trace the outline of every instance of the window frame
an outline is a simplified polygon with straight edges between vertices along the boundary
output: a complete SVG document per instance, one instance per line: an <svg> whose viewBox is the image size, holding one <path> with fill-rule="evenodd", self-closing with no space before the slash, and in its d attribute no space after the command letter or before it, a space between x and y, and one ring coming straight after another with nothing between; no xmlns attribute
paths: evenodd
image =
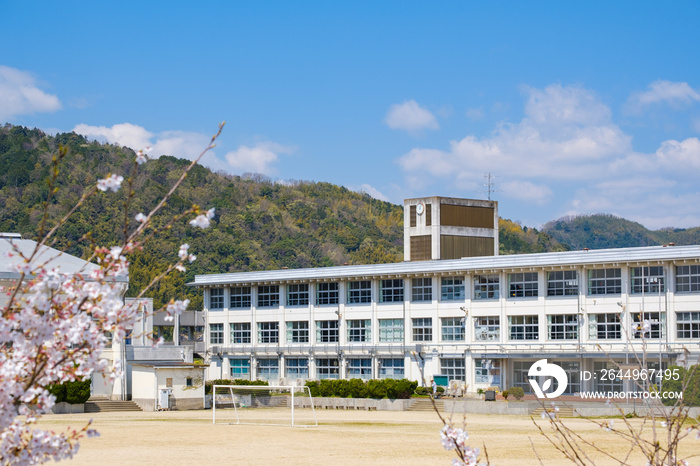
<svg viewBox="0 0 700 466"><path fill-rule="evenodd" d="M499 299L500 297L500 274L482 274L480 275L474 275L473 279L474 285L474 300Z"/></svg>
<svg viewBox="0 0 700 466"><path fill-rule="evenodd" d="M338 282L318 282L316 285L316 304L320 306L337 305L340 301L340 288Z"/></svg>
<svg viewBox="0 0 700 466"><path fill-rule="evenodd" d="M394 279L380 279L380 303L389 303L404 302L404 280L400 278Z"/></svg>
<svg viewBox="0 0 700 466"><path fill-rule="evenodd" d="M396 379L399 380L405 378L405 362L403 358L380 358L378 362L379 368L378 378ZM391 363L387 364L387 361L391 361Z"/></svg>
<svg viewBox="0 0 700 466"><path fill-rule="evenodd" d="M440 374L448 377L448 380L455 380L466 381L466 363L464 358L444 358L440 357Z"/></svg>
<svg viewBox="0 0 700 466"><path fill-rule="evenodd" d="M466 293L464 277L456 276L451 277L441 277L440 300L443 301L462 301L466 299Z"/></svg>
<svg viewBox="0 0 700 466"><path fill-rule="evenodd" d="M347 300L348 304L371 304L372 300L372 288L370 280L359 280L357 281L349 281L347 285Z"/></svg>
<svg viewBox="0 0 700 466"><path fill-rule="evenodd" d="M347 358L346 377L347 379L356 378L363 380L368 380L372 379L372 358Z"/></svg>
<svg viewBox="0 0 700 466"><path fill-rule="evenodd" d="M347 341L350 343L366 343L371 342L371 319L352 319L346 320L347 336Z"/></svg>
<svg viewBox="0 0 700 466"><path fill-rule="evenodd" d="M286 342L291 344L302 343L309 343L309 321L286 321Z"/></svg>
<svg viewBox="0 0 700 466"><path fill-rule="evenodd" d="M700 292L700 265L692 265L680 265L676 266L676 293L695 293ZM687 273L683 270L680 269L687 269ZM682 288L688 288L686 289L680 289Z"/></svg>
<svg viewBox="0 0 700 466"><path fill-rule="evenodd" d="M589 328L589 340L603 341L616 340L614 341L622 340L622 323L619 313L596 313L592 314L588 314ZM600 320L602 316L605 316L603 321Z"/></svg>
<svg viewBox="0 0 700 466"><path fill-rule="evenodd" d="M594 296L601 295L622 295L622 268L605 268L603 269L588 269L588 295Z"/></svg>
<svg viewBox="0 0 700 466"><path fill-rule="evenodd" d="M432 277L421 277L411 279L411 302L432 302Z"/></svg>
<svg viewBox="0 0 700 466"><path fill-rule="evenodd" d="M309 358L285 358L285 376L290 378L307 379L309 378ZM293 361L297 362L295 365L289 365ZM305 361L305 364L300 364L301 361ZM305 373L305 377L301 375ZM291 369L293 372L289 373Z"/></svg>
<svg viewBox="0 0 700 466"><path fill-rule="evenodd" d="M579 340L579 316L576 314L547 314L547 338L551 341L564 341ZM561 322L553 322L556 320L561 320ZM560 337L554 335L562 335Z"/></svg>
<svg viewBox="0 0 700 466"><path fill-rule="evenodd" d="M279 321L269 321L267 322L257 322L258 342L260 344L279 344Z"/></svg>
<svg viewBox="0 0 700 466"><path fill-rule="evenodd" d="M316 358L316 378L320 380L325 379L340 379L340 362L338 358Z"/></svg>
<svg viewBox="0 0 700 466"><path fill-rule="evenodd" d="M257 291L257 308L270 308L279 307L280 301L279 285L259 285Z"/></svg>
<svg viewBox="0 0 700 466"><path fill-rule="evenodd" d="M224 288L211 288L209 291L209 310L220 310L224 309L225 299L225 293ZM216 291L216 295L214 294Z"/></svg>
<svg viewBox="0 0 700 466"><path fill-rule="evenodd" d="M578 271L574 270L556 270L556 271L547 271L547 297L568 296L577 296L579 293L579 288Z"/></svg>
<svg viewBox="0 0 700 466"><path fill-rule="evenodd" d="M432 317L428 317L426 318L412 318L412 342L433 342Z"/></svg>
<svg viewBox="0 0 700 466"><path fill-rule="evenodd" d="M665 266L646 266L642 267L629 267L630 277L630 294L650 294L665 293L666 288Z"/></svg>
<svg viewBox="0 0 700 466"><path fill-rule="evenodd" d="M309 283L301 283L299 284L288 284L287 287L286 306L291 307L302 307L310 305L309 287Z"/></svg>
<svg viewBox="0 0 700 466"><path fill-rule="evenodd" d="M508 274L509 294L509 298L535 298L539 296L539 272L513 272Z"/></svg>
<svg viewBox="0 0 700 466"><path fill-rule="evenodd" d="M500 341L500 316L474 316L474 341ZM495 338L488 338L492 336L495 330ZM486 329L481 331L482 327ZM486 338L482 338L485 334Z"/></svg>
<svg viewBox="0 0 700 466"><path fill-rule="evenodd" d="M509 332L509 341L539 341L539 315L518 315L516 316L508 316ZM517 338L513 335L522 335L522 338Z"/></svg>
<svg viewBox="0 0 700 466"><path fill-rule="evenodd" d="M441 330L441 341L460 342L464 342L466 338L465 317L446 317L440 318Z"/></svg>
<svg viewBox="0 0 700 466"><path fill-rule="evenodd" d="M676 338L685 340L688 339L696 339L700 338L700 312L696 311L684 311L682 312L676 312ZM690 335L688 336L681 336L681 331L685 335Z"/></svg>
<svg viewBox="0 0 700 466"><path fill-rule="evenodd" d="M231 322L230 325L230 332L231 344L252 344L252 339L251 322ZM247 325L247 329L245 328Z"/></svg>
<svg viewBox="0 0 700 466"><path fill-rule="evenodd" d="M230 309L237 309L252 308L252 294L250 286L242 286L240 287L231 287L229 290L230 293L229 306Z"/></svg>
<svg viewBox="0 0 700 466"><path fill-rule="evenodd" d="M340 326L338 320L316 320L316 343L338 343L340 340Z"/></svg>
<svg viewBox="0 0 700 466"><path fill-rule="evenodd" d="M224 323L209 323L209 343L212 345L224 345Z"/></svg>
<svg viewBox="0 0 700 466"><path fill-rule="evenodd" d="M378 319L379 331L379 342L385 342L389 343L396 342L404 342L405 336L405 323L404 319L401 318L397 319ZM383 323L391 323L389 324L385 324Z"/></svg>

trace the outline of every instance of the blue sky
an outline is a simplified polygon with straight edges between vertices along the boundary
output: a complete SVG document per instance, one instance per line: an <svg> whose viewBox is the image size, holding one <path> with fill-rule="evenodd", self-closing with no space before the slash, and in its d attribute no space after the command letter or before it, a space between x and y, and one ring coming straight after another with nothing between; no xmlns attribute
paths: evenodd
<svg viewBox="0 0 700 466"><path fill-rule="evenodd" d="M223 136L205 165L234 174L261 172L275 179L328 181L399 204L404 198L433 195L485 198L484 174L492 173L501 216L532 227L566 215L606 212L637 221L650 228L700 226L700 77L698 60L700 3L694 2L382 2L34 2L30 4L0 0L0 120L52 132L69 131L134 148L153 147L152 155L168 154L190 158L200 151L221 120L228 121Z"/></svg>

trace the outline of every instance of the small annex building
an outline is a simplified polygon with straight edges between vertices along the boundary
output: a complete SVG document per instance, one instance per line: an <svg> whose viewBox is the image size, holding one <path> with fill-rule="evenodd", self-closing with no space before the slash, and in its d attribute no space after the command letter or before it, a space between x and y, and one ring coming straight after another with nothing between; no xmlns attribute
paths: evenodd
<svg viewBox="0 0 700 466"><path fill-rule="evenodd" d="M207 366L183 362L165 361L140 361L132 363L132 400L144 411L203 409L205 401L204 377Z"/></svg>

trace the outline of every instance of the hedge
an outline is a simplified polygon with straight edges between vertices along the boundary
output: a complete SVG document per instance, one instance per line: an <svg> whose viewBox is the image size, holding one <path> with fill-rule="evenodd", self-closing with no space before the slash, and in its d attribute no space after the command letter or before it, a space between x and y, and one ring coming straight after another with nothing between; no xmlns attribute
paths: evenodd
<svg viewBox="0 0 700 466"><path fill-rule="evenodd" d="M48 386L49 392L56 397L56 403L62 402L66 402L70 404L84 404L90 397L91 379L86 379L88 380L80 381L66 382L62 384Z"/></svg>
<svg viewBox="0 0 700 466"><path fill-rule="evenodd" d="M380 399L384 398L395 399L407 399L411 397L416 389L418 383L414 381L389 379L370 380L366 382L360 379L324 379L319 381L307 381L306 386L310 388L311 396L316 397L370 398Z"/></svg>
<svg viewBox="0 0 700 466"><path fill-rule="evenodd" d="M216 379L209 381L205 382L205 394L211 394L213 385L246 385L261 386L265 386L269 385L268 381L260 380L253 381L245 379ZM217 388L217 394L228 394L228 389L224 388Z"/></svg>

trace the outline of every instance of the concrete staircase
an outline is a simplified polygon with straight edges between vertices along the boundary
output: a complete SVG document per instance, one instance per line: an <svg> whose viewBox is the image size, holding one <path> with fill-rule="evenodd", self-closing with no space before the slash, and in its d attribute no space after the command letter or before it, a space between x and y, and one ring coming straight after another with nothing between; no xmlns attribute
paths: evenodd
<svg viewBox="0 0 700 466"><path fill-rule="evenodd" d="M112 412L143 411L134 401L116 401L92 399L85 403L84 410L85 413Z"/></svg>
<svg viewBox="0 0 700 466"><path fill-rule="evenodd" d="M426 399L414 398L408 409L408 411L434 412L434 408L432 403L430 399ZM444 412L444 401L440 400L435 400L435 405L440 412Z"/></svg>
<svg viewBox="0 0 700 466"><path fill-rule="evenodd" d="M545 410L551 414L556 414L556 417L563 418L569 418L574 417L579 415L575 413L573 406L569 405L556 405L560 409L555 413L553 407L545 405L544 409L541 405L532 412L531 416L536 419L541 418L542 414Z"/></svg>

